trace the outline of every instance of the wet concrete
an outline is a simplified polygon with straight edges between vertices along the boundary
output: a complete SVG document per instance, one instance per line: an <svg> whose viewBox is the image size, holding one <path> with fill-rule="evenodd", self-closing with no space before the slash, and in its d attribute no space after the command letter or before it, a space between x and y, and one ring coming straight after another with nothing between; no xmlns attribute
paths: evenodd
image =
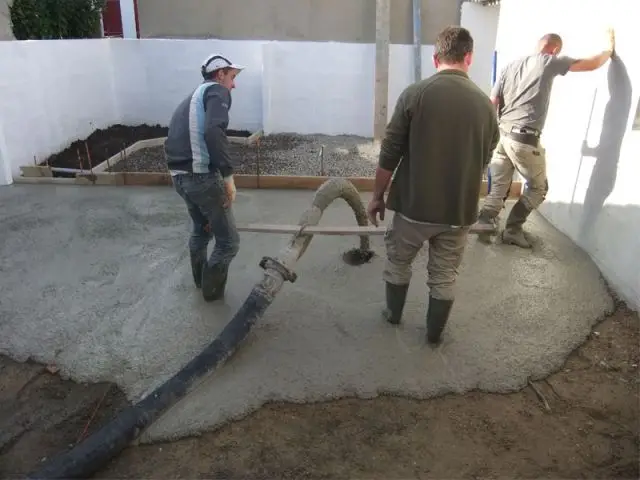
<svg viewBox="0 0 640 480"><path fill-rule="evenodd" d="M472 237L460 272L457 299L443 345L437 352L423 347L426 290L423 254L417 260L403 327L396 329L385 324L378 315L384 300L381 276L384 250L380 236L372 241L378 256L364 267L350 267L341 262L341 253L358 244L356 238L316 237L297 266L298 282L286 285L235 356L146 432L142 441L175 438L214 427L230 419L243 416L269 401L311 402L351 395L370 397L385 393L423 398L449 392L463 392L473 389L504 392L522 388L529 377L543 377L561 366L568 353L584 341L594 323L614 306L595 266L582 251L535 213L529 228L540 238L532 252L510 246L481 244ZM58 364L62 375L81 381L117 381L133 402L177 371L219 333L261 276L258 261L265 255L276 255L289 236L243 233L240 253L233 265L226 301L207 305L193 286L186 247L189 225L182 201L170 188L137 188L16 185L0 188L0 266L2 293L0 304L0 352L16 359ZM313 192L241 191L235 204L238 222L294 223L309 204ZM337 202L326 211L322 223L354 224L353 216L344 202Z"/></svg>

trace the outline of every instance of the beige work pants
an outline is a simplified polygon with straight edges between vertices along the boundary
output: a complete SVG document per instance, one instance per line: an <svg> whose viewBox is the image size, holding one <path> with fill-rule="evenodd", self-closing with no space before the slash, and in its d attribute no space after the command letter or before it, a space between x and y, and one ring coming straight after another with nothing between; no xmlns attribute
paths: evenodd
<svg viewBox="0 0 640 480"><path fill-rule="evenodd" d="M526 185L521 197L524 204L532 210L537 208L545 199L548 189L548 182L546 172L546 151L541 145L533 146L518 142L504 135L503 134L494 152L489 166L492 180L491 192L484 199L483 209L491 214L498 215L502 208L504 199L510 187L515 170L526 180Z"/></svg>
<svg viewBox="0 0 640 480"><path fill-rule="evenodd" d="M437 299L446 300L453 300L455 296L454 289L459 267L462 261L470 228L420 223L411 221L396 213L385 235L385 241L387 258L382 278L387 282L398 285L408 285L412 276L412 265L418 253L426 241L429 245L427 271L428 275L427 284L430 291L430 295Z"/></svg>

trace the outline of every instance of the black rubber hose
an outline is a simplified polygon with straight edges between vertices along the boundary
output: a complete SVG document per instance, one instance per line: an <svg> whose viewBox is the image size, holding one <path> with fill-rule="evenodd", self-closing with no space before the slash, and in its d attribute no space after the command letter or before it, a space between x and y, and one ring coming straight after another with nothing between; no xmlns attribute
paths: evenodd
<svg viewBox="0 0 640 480"><path fill-rule="evenodd" d="M122 411L108 424L69 451L48 461L37 471L29 475L30 479L54 479L87 478L104 467L112 458L123 450L168 409L187 395L200 380L224 364L245 338L255 323L264 313L286 281L295 281L296 275L290 270L309 245L314 236L302 233L294 235L277 260L264 258L260 265L265 271L262 281L255 286L242 306L218 337L174 376L136 404ZM359 225L367 225L367 218L365 209L356 187L344 178L333 178L327 180L316 192L310 208L304 212L299 224L303 226L317 224L327 206L338 198L343 198L351 207ZM360 248L349 252L353 264L361 264L370 260L374 254L369 249L369 237L363 234L360 238Z"/></svg>
<svg viewBox="0 0 640 480"><path fill-rule="evenodd" d="M111 459L127 447L142 431L148 427L172 405L187 394L196 381L213 371L227 360L247 335L255 322L261 317L274 298L257 285L252 291L242 306L218 337L204 350L169 380L160 386L138 403L122 411L109 423L72 449L50 460L37 471L29 475L29 479L50 479L87 478L107 465Z"/></svg>

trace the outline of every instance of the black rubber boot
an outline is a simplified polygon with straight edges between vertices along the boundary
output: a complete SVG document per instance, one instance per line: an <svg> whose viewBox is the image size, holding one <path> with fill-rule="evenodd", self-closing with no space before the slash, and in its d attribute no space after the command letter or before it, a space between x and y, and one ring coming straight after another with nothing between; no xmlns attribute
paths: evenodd
<svg viewBox="0 0 640 480"><path fill-rule="evenodd" d="M387 282L386 283L386 307L383 312L383 316L386 321L391 324L396 325L400 324L408 290L409 285L397 285Z"/></svg>
<svg viewBox="0 0 640 480"><path fill-rule="evenodd" d="M203 252L190 252L190 258L191 266L194 282L197 288L201 288L202 282L202 275L203 267L206 262L206 250Z"/></svg>
<svg viewBox="0 0 640 480"><path fill-rule="evenodd" d="M449 317L451 309L453 305L453 300L442 300L434 298L430 296L426 321L427 331L427 342L435 347L441 343L441 336Z"/></svg>
<svg viewBox="0 0 640 480"><path fill-rule="evenodd" d="M532 210L527 207L521 200L518 200L512 209L507 219L505 229L502 235L503 243L508 244L516 245L522 248L531 248L532 246L524 234L522 226L530 215Z"/></svg>
<svg viewBox="0 0 640 480"><path fill-rule="evenodd" d="M224 295L228 274L228 268L221 267L217 265L212 267L205 264L202 273L202 294L205 301L209 302L217 300L223 297Z"/></svg>

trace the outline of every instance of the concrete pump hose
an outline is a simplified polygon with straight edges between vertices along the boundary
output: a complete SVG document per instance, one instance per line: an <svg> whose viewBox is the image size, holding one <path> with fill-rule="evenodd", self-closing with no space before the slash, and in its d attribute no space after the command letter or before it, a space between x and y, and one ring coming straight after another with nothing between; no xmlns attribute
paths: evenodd
<svg viewBox="0 0 640 480"><path fill-rule="evenodd" d="M239 310L215 340L172 377L136 404L123 410L99 430L71 449L49 460L36 471L29 475L29 479L52 479L87 478L101 469L140 435L148 427L192 391L208 374L224 364L233 354L256 322L264 313L286 281L295 281L297 275L291 270L310 243L313 235L293 234L291 240L276 259L265 257L260 264L264 271L263 279L256 284ZM364 206L355 186L345 179L333 178L328 180L316 191L311 208L302 215L299 225L316 225L328 205L337 198L344 198L353 210L359 225L367 226L367 218ZM373 254L369 250L369 236L362 236L360 240L360 249L353 250L359 255L358 261L368 261Z"/></svg>

